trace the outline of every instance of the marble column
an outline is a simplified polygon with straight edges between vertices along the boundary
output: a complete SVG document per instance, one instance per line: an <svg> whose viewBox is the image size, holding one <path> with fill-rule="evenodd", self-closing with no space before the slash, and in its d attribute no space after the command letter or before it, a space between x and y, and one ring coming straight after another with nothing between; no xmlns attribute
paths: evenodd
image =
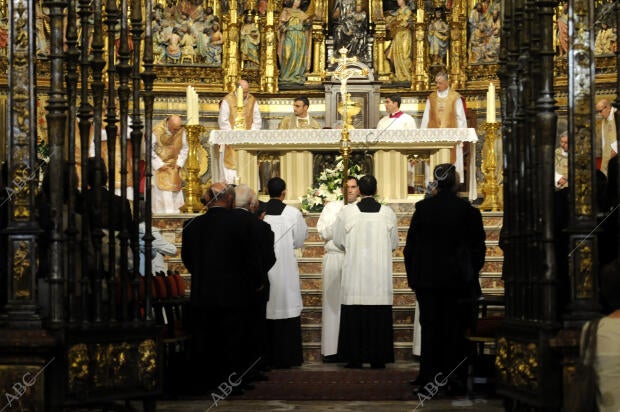
<svg viewBox="0 0 620 412"><path fill-rule="evenodd" d="M378 185L378 193L381 199L385 200L402 199L407 198L407 162L406 155L398 151L394 150L385 151L379 149L374 155L374 172Z"/></svg>
<svg viewBox="0 0 620 412"><path fill-rule="evenodd" d="M313 157L311 151L290 151L292 152L283 153L281 159L281 177L285 180L287 187L287 192L286 201L299 201L299 198L305 194L308 187L312 186L313 180L312 172L313 168Z"/></svg>

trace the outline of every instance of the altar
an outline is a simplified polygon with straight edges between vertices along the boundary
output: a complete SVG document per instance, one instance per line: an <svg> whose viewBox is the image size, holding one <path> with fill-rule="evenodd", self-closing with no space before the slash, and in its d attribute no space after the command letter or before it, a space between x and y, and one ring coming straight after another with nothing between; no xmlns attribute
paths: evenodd
<svg viewBox="0 0 620 412"><path fill-rule="evenodd" d="M280 175L287 183L287 201L298 201L313 184L313 152L326 151L338 151L340 146L341 130L337 129L293 130L211 130L209 140L213 182L221 180L219 166L219 145L232 145L238 152L237 171L240 183L245 183L257 190L259 186L258 159L260 152L276 152L280 162ZM456 148L456 169L463 176L463 142L472 143L471 155L467 167L469 171L469 197L474 200L477 196L475 173L476 166L474 145L479 140L474 128L459 129L378 130L374 129L350 129L351 151L373 151L374 169L373 173L378 182L378 195L386 201L407 199L407 154L419 154L428 158L431 170L437 164L450 162L452 149Z"/></svg>

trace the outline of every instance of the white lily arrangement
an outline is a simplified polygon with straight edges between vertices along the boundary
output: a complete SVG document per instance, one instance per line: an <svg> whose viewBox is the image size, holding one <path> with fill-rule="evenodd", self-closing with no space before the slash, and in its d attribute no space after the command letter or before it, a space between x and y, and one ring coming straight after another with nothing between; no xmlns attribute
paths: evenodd
<svg viewBox="0 0 620 412"><path fill-rule="evenodd" d="M317 213L323 210L325 203L336 200L343 200L342 190L344 169L343 160L341 156L336 157L337 162L335 168L322 171L317 178L317 184L313 187L308 188L306 194L300 198L302 212L309 213ZM360 165L354 165L349 168L348 176L354 176L358 178L362 176Z"/></svg>

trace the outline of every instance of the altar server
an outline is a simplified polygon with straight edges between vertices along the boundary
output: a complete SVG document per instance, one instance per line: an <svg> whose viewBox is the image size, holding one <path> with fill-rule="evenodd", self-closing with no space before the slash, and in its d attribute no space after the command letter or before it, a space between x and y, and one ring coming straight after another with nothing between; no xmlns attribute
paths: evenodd
<svg viewBox="0 0 620 412"><path fill-rule="evenodd" d="M417 129L416 123L412 116L403 112L400 110L401 100L401 96L398 94L391 94L385 98L385 106L387 113L377 124L377 129L384 130L382 129L399 130L413 130Z"/></svg>
<svg viewBox="0 0 620 412"><path fill-rule="evenodd" d="M270 292L266 315L270 340L269 357L273 367L278 368L287 368L303 364L301 325L300 315L303 307L300 288L299 271L294 249L301 248L308 235L307 225L299 209L282 203L286 196L286 182L277 176L269 180L267 185L270 198L265 207L266 213L264 221L269 223L274 234L276 262L269 272Z"/></svg>
<svg viewBox="0 0 620 412"><path fill-rule="evenodd" d="M342 265L345 253L334 245L333 238L333 228L338 214L344 206L344 202L340 200L326 203L317 223L318 233L325 242L325 251L322 264L323 285L322 300L322 324L321 353L326 361L334 360L338 350L338 341L340 318L340 304ZM355 203L359 195L358 179L350 175L347 180L347 204Z"/></svg>
<svg viewBox="0 0 620 412"><path fill-rule="evenodd" d="M392 253L398 245L398 227L396 215L390 207L381 204L374 199L377 189L375 176L367 175L358 180L361 199L358 203L345 206L338 216L333 232L334 245L345 252L342 274L341 317L338 350L339 356L348 362L346 367L361 368L363 363L369 362L372 368L384 368L386 363L394 362L392 311L393 298L392 263Z"/></svg>

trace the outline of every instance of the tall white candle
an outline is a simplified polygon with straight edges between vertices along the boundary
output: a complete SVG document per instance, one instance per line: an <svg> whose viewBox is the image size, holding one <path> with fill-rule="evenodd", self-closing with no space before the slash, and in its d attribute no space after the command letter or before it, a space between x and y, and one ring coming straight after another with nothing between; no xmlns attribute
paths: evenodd
<svg viewBox="0 0 620 412"><path fill-rule="evenodd" d="M488 89L487 96L487 123L493 123L496 121L495 108L495 87L493 83L491 82Z"/></svg>
<svg viewBox="0 0 620 412"><path fill-rule="evenodd" d="M199 125L198 104L198 98L197 94L192 86L188 86L186 92L187 117L186 122L187 125Z"/></svg>
<svg viewBox="0 0 620 412"><path fill-rule="evenodd" d="M199 124L199 102L198 95L194 90L194 105L193 103L194 112L193 114L196 120L196 124Z"/></svg>
<svg viewBox="0 0 620 412"><path fill-rule="evenodd" d="M243 100L244 102L243 95L243 90L242 86L238 86L236 95L237 101L237 107L243 107Z"/></svg>

